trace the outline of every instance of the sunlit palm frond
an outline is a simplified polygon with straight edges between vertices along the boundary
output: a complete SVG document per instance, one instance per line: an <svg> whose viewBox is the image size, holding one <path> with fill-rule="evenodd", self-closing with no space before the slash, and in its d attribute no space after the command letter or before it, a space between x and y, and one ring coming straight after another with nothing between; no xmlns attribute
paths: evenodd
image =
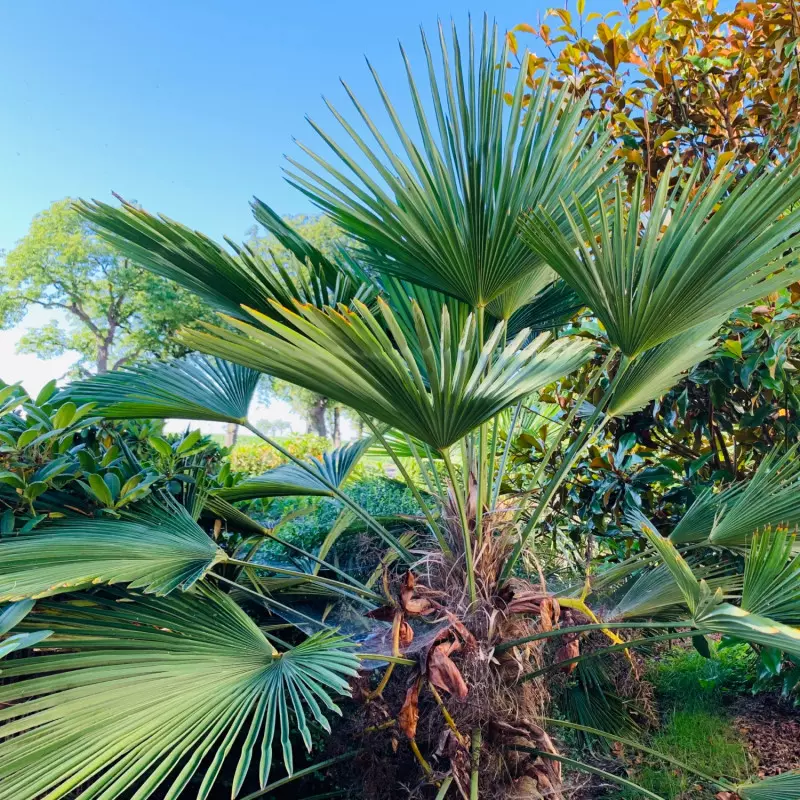
<svg viewBox="0 0 800 800"><path fill-rule="evenodd" d="M774 530L768 529L754 535L745 560L744 585L741 604L744 609L792 625L800 625L800 554L793 555L797 538L782 527Z"/></svg>
<svg viewBox="0 0 800 800"><path fill-rule="evenodd" d="M573 235L564 235L557 220L545 209L535 210L522 222L523 238L584 300L605 326L610 340L628 356L634 356L703 323L711 321L790 284L800 278L800 260L796 251L800 229L800 176L788 162L774 169L763 162L739 180L734 167L701 181L699 168L670 191L671 171L665 172L649 212L644 215L644 183L640 179L629 197L618 183L615 205L610 212L602 210L596 225L579 202L577 218L569 214Z"/></svg>
<svg viewBox="0 0 800 800"><path fill-rule="evenodd" d="M319 458L314 457L307 460L310 471L304 469L293 463L284 464L259 476L243 480L232 487L213 490L213 496L232 502L267 497L290 496L331 496L330 484L340 487L350 474L371 443L371 437L367 437L325 453Z"/></svg>
<svg viewBox="0 0 800 800"><path fill-rule="evenodd" d="M702 361L713 351L716 341L715 333L724 320L718 319L709 324L699 326L643 352L627 365L614 389L609 406L606 411L608 416L625 416L641 409L654 399L658 398L678 383L682 374Z"/></svg>
<svg viewBox="0 0 800 800"><path fill-rule="evenodd" d="M800 524L800 461L797 457L798 447L796 446L781 455L776 449L765 458L751 478L746 482L735 484L717 493L708 490L700 495L672 532L670 539L678 544L708 540L715 545L742 548L747 547L754 533L767 526L795 526Z"/></svg>
<svg viewBox="0 0 800 800"><path fill-rule="evenodd" d="M226 358L313 390L416 437L441 451L512 403L580 366L591 355L591 343L570 339L550 341L544 336L523 347L528 332L523 331L505 347L499 347L504 327L499 323L482 347L478 341L474 317L468 316L454 337L451 331L451 321L446 306L442 309L436 337L421 309L414 303L414 333L425 363L422 371L394 314L386 303L379 299L380 319L358 302L355 311L296 306L296 311L280 308L290 325L284 325L255 313L268 331L233 320L236 333L210 326L208 332L186 331L184 341L199 350Z"/></svg>
<svg viewBox="0 0 800 800"><path fill-rule="evenodd" d="M615 168L609 168L612 151L598 121L582 124L584 102L565 93L553 96L547 80L528 92L527 55L512 88L510 106L505 99L509 71L507 49L499 45L497 28L485 22L481 42L477 47L471 27L466 52L453 28L452 53L440 26L441 74L434 65L434 56L423 33L432 118L414 79L408 58L402 50L418 131L410 132L401 122L374 69L372 74L398 142L388 140L345 84L359 120L355 127L328 104L350 143L352 154L312 121L313 128L334 155L334 165L306 146L302 149L314 161L318 172L293 160L290 180L364 246L366 263L377 270L454 295L475 307L486 305L514 285L517 305L530 298L536 289L526 294L520 282L530 279L535 286L538 273L546 269L543 260L519 243L516 228L518 214L542 203L558 218L564 219L558 198L572 199L573 194L593 204L596 189L604 187ZM507 303L502 316L509 316L517 306Z"/></svg>
<svg viewBox="0 0 800 800"><path fill-rule="evenodd" d="M273 259L267 260L248 245L237 246L227 239L228 250L204 235L166 217L153 215L127 202L116 208L104 203L79 202L77 209L99 234L122 254L157 274L174 281L202 298L214 309L242 319L248 318L241 305L246 305L267 314L272 314L271 299L286 304L295 300L323 305L349 302L355 297L368 300L374 291L366 281L366 275L344 255L334 264L260 201L254 204L254 215L298 258L297 269L289 269Z"/></svg>
<svg viewBox="0 0 800 800"><path fill-rule="evenodd" d="M16 536L0 539L0 602L44 597L100 583L123 583L148 593L163 595L177 589L186 590L205 575L213 565L226 559L225 554L179 505L168 509L154 509L130 519L65 519Z"/></svg>
<svg viewBox="0 0 800 800"><path fill-rule="evenodd" d="M96 402L96 412L108 418L172 418L229 422L241 424L247 421L248 410L260 378L258 371L216 358L193 356L164 363L145 364L100 375L70 385L67 391L70 397L82 402Z"/></svg>
<svg viewBox="0 0 800 800"><path fill-rule="evenodd" d="M125 796L135 790L138 798L157 796L175 800L195 777L200 785L192 793L199 798L218 795L215 784L228 757L233 771L232 797L238 794L256 762L261 786L267 783L272 761L273 739L279 729L285 767L292 773L291 728L296 727L309 750L312 746L307 714L328 731L329 725L321 709L339 711L330 695L349 694L347 679L355 675L358 661L341 638L323 632L282 653L275 650L255 623L226 595L207 586L161 598L112 593L38 606L32 623L54 630L48 646L56 649L48 657L15 659L4 675L22 679L0 688L0 800L32 800L46 795L63 796L72 791L76 800Z"/></svg>

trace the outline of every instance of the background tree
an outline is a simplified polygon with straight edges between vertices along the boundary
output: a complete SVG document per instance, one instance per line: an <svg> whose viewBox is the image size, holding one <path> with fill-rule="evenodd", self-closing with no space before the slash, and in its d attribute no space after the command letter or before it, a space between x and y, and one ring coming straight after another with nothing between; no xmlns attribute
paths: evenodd
<svg viewBox="0 0 800 800"><path fill-rule="evenodd" d="M184 349L175 344L173 333L181 326L194 324L209 315L205 304L175 284L142 269L98 239L71 207L72 200L65 199L54 203L34 218L27 234L7 256L0 270L0 324L4 329L18 324L32 307L38 307L60 313L57 318L27 332L18 343L18 351L48 358L73 350L80 355L75 370L80 374L105 372L143 358L181 355Z"/></svg>
<svg viewBox="0 0 800 800"><path fill-rule="evenodd" d="M774 157L797 153L800 142L800 8L794 0L770 2L739 2L721 9L718 0L623 0L618 9L602 15L587 8L585 0L578 0L572 11L569 4L548 10L536 25L519 24L508 34L509 48L515 56L523 43L516 40L520 33L536 57L528 62L528 85L534 88L550 68L550 81L558 87L568 82L580 96L589 96L585 114L603 113L624 158L634 167L642 167L652 179L676 156L685 164L700 160L710 169L724 153Z"/></svg>

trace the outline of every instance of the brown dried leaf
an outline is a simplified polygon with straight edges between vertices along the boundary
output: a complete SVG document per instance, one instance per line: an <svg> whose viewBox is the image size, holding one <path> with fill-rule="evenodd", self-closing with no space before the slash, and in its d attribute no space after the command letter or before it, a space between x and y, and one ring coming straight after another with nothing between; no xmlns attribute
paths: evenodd
<svg viewBox="0 0 800 800"><path fill-rule="evenodd" d="M555 652L555 661L559 662L578 657L580 654L580 644L578 638L576 637L565 643ZM562 671L568 674L572 673L577 666L576 662L562 667Z"/></svg>
<svg viewBox="0 0 800 800"><path fill-rule="evenodd" d="M466 698L469 690L460 672L455 664L449 657L451 653L461 648L458 642L443 642L433 648L429 655L427 668L428 672L428 678L433 685L447 692L461 700Z"/></svg>
<svg viewBox="0 0 800 800"><path fill-rule="evenodd" d="M413 640L414 636L414 632L410 625L405 621L401 621L400 626L399 639L400 647L405 648L409 646Z"/></svg>
<svg viewBox="0 0 800 800"><path fill-rule="evenodd" d="M419 715L418 701L419 699L419 681L415 681L407 691L403 705L397 717L398 725L405 735L410 739L415 739Z"/></svg>

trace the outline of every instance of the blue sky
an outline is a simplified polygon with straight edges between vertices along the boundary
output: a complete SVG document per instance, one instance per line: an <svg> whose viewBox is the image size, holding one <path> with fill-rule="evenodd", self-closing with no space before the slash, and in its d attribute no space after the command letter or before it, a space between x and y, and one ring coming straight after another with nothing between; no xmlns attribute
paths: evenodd
<svg viewBox="0 0 800 800"><path fill-rule="evenodd" d="M10 249L25 233L33 215L64 196L110 200L113 191L219 239L223 234L241 240L252 223L247 202L255 194L281 213L313 212L310 202L282 180L283 154L299 154L293 136L312 145L316 138L304 118L307 113L333 131L336 127L322 100L323 93L344 110L349 104L337 79L343 76L369 111L377 110L379 102L363 57L368 55L401 113L410 110L397 40L405 44L414 63L420 68L419 24L432 34L438 18L455 20L463 31L469 13L479 21L486 9L504 30L520 22L535 22L551 3L495 0L488 6L472 0L342 0L338 2L223 0L74 0L1 3L0 98L3 120L0 130L0 249ZM72 359L69 355L49 361L14 355L14 345L25 327L43 322L44 314L32 312L20 328L0 333L1 377L7 381L23 380L29 392L65 372ZM590 0L586 10L607 11L612 0Z"/></svg>
<svg viewBox="0 0 800 800"><path fill-rule="evenodd" d="M0 53L0 105L5 120L0 128L0 248L9 249L25 232L32 216L52 201L68 195L109 199L111 190L213 235L241 238L250 223L247 201L255 193L282 213L311 211L308 202L281 179L282 154L297 152L292 136L311 142L314 137L303 117L308 113L326 124L331 120L320 97L324 93L343 107L347 104L337 78L344 77L371 109L377 100L363 59L368 54L393 97L404 98L405 86L397 45L398 38L417 54L420 23L432 32L438 16L464 23L469 12L480 18L485 6L466 0L405 0L395 3L362 0L274 2L155 0L107 2L41 0L33 3L3 3L0 9L4 43ZM489 11L504 28L522 21L533 21L546 3L494 0Z"/></svg>

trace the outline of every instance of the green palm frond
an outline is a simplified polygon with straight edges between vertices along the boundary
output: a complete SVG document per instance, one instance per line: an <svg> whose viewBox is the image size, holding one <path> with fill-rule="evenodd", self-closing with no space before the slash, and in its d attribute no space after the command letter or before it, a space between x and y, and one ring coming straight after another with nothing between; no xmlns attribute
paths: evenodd
<svg viewBox="0 0 800 800"><path fill-rule="evenodd" d="M680 588L697 628L707 633L715 633L733 637L749 642L781 650L795 657L800 657L800 629L746 610L723 601L723 593L721 588L712 589L704 580L697 580L689 565L670 540L664 538L642 517L640 521L640 529L659 554Z"/></svg>
<svg viewBox="0 0 800 800"><path fill-rule="evenodd" d="M742 784L735 787L736 794L743 800L800 800L800 770L794 770L765 778L754 783Z"/></svg>
<svg viewBox="0 0 800 800"><path fill-rule="evenodd" d="M523 239L579 294L602 322L612 343L631 357L784 287L800 278L800 261L795 250L800 224L800 176L788 162L774 169L762 162L739 181L734 167L700 181L699 164L691 176L670 191L671 171L665 171L649 213L644 216L644 183L640 178L629 198L618 183L615 204L610 213L602 208L597 225L593 224L588 210L578 203L578 220L569 214L572 236L564 235L559 222L545 208L531 213L522 223Z"/></svg>
<svg viewBox="0 0 800 800"><path fill-rule="evenodd" d="M340 487L347 478L372 441L372 437L367 437L325 453L320 457L307 459L310 470L306 470L293 463L284 464L259 476L245 480L231 487L214 490L212 496L231 502L267 497L290 496L332 496L329 484Z"/></svg>
<svg viewBox="0 0 800 800"><path fill-rule="evenodd" d="M774 530L768 529L754 535L751 545L745 559L744 583L741 606L750 612L762 615L793 625L800 625L800 554L793 556L796 538L783 527Z"/></svg>
<svg viewBox="0 0 800 800"><path fill-rule="evenodd" d="M521 213L541 203L559 219L566 221L558 200L576 195L586 203L594 203L595 191L605 186L614 171L609 140L598 121L582 125L585 101L569 96L565 90L553 97L547 80L528 93L527 55L512 88L510 107L504 101L509 74L507 47L499 46L497 28L484 22L482 41L477 48L471 27L466 53L453 27L452 56L442 28L438 29L443 66L440 78L424 33L422 38L433 119L429 117L406 55L402 49L418 133L405 129L374 70L372 75L400 147L387 140L348 87L344 85L360 122L374 142L368 141L332 106L328 105L351 145L352 154L313 122L312 127L335 157L335 165L301 144L320 172L291 160L290 180L364 246L364 262L373 269L451 294L476 307L483 307L513 286L513 299L501 313L506 318L536 290L525 293L519 282L529 280L535 285L546 264L517 239L516 220Z"/></svg>
<svg viewBox="0 0 800 800"><path fill-rule="evenodd" d="M611 611L604 615L604 619L611 621L644 618L653 618L664 619L674 610L673 617L680 619L685 615L685 611L680 610L685 604L684 594L669 568L663 563L654 568L645 571L633 581ZM741 593L742 579L732 574L725 566L717 568L703 567L692 567L696 580L704 579L713 593L720 588L726 596Z"/></svg>
<svg viewBox="0 0 800 800"><path fill-rule="evenodd" d="M764 459L748 482L735 484L718 493L708 490L699 496L672 532L670 539L677 544L705 541L721 546L744 548L748 546L754 533L767 526L795 526L800 524L800 461L797 457L798 445L781 455L776 449Z"/></svg>
<svg viewBox="0 0 800 800"><path fill-rule="evenodd" d="M246 423L248 410L261 376L257 371L216 358L193 356L164 363L147 364L99 375L70 385L66 391L71 399L88 402L87 398L96 403L96 412L108 418L172 418L229 422L240 424Z"/></svg>
<svg viewBox="0 0 800 800"><path fill-rule="evenodd" d="M527 328L536 331L540 331L565 325L573 315L577 313L585 304L565 281L559 279L548 283L532 297L529 293L527 302L514 313L509 320L509 335L514 336L520 329Z"/></svg>
<svg viewBox="0 0 800 800"><path fill-rule="evenodd" d="M225 554L179 505L166 509L155 509L131 519L65 519L45 527L38 527L24 534L0 539L0 602L44 597L99 583L123 583L146 592L164 595L176 589L186 590L205 575L213 565L226 559Z"/></svg>
<svg viewBox="0 0 800 800"><path fill-rule="evenodd" d="M54 632L47 645L57 649L49 657L16 659L4 675L22 679L0 688L0 800L33 800L44 796L61 797L72 791L76 800L122 796L151 797L156 790L166 800L175 800L195 777L202 780L194 796L208 798L229 755L235 768L231 793L235 798L256 762L261 786L267 784L277 730L287 771L293 772L290 738L292 720L309 750L312 744L307 714L329 731L322 708L340 713L330 694L349 695L347 679L356 675L358 661L341 638L328 633L318 634L282 654L275 650L256 625L227 595L205 585L191 591L162 598L111 593L37 607L35 623Z"/></svg>
<svg viewBox="0 0 800 800"><path fill-rule="evenodd" d="M422 371L390 307L379 298L380 321L365 305L355 302L355 311L298 306L296 311L279 308L290 325L284 325L254 312L268 331L230 319L238 334L208 325L208 332L186 331L184 341L196 349L226 358L318 392L415 437L442 451L505 407L580 366L591 354L591 343L561 338L544 347L549 337L543 336L523 347L528 332L523 331L504 348L499 347L504 327L500 322L482 347L478 341L475 321L471 314L453 337L447 307L441 308L438 337L434 338L423 311L414 303L414 332L425 363ZM389 329L392 339L383 330Z"/></svg>
<svg viewBox="0 0 800 800"><path fill-rule="evenodd" d="M174 281L204 299L214 309L241 319L250 319L241 306L246 305L267 314L272 314L271 299L286 304L294 301L326 304L349 303L355 296L368 301L374 292L362 270L344 255L334 263L279 218L269 207L259 202L254 203L254 214L298 260L296 269L290 270L272 258L270 262L247 245L238 246L227 240L229 251L204 235L163 216L155 216L125 201L120 208L97 202L81 202L76 207L99 234L122 254L157 274Z"/></svg>
<svg viewBox="0 0 800 800"><path fill-rule="evenodd" d="M724 320L719 318L711 323L701 325L643 352L628 364L616 385L606 412L608 416L624 416L640 410L652 400L658 398L678 383L682 374L704 360L714 349L716 342L715 333Z"/></svg>

